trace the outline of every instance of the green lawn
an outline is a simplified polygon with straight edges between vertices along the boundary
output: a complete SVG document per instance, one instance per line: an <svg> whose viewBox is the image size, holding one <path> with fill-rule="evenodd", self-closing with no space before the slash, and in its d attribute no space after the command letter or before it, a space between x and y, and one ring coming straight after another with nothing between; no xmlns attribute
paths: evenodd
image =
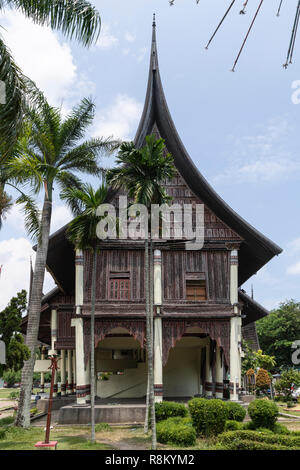
<svg viewBox="0 0 300 470"><path fill-rule="evenodd" d="M18 388L1 388L0 391L0 399L5 399L10 398L10 393L13 392L19 392L20 389ZM33 393L37 393L41 390L37 389L34 389ZM0 405L1 407L1 403L0 401Z"/></svg>
<svg viewBox="0 0 300 470"><path fill-rule="evenodd" d="M300 417L300 411L295 411L294 408L287 408L287 404L285 403L277 403L279 407L280 411L281 412L286 414L290 414L291 415ZM298 406L299 408L299 403Z"/></svg>
<svg viewBox="0 0 300 470"><path fill-rule="evenodd" d="M88 429L67 427L65 428L56 428L51 433L51 440L58 440L58 445L57 450L99 450L112 449L112 447L106 444L99 443L93 444L89 441L90 434ZM34 447L35 442L44 441L45 433L43 428L37 428L33 427L28 430L19 429L19 428L10 427L4 439L0 441L0 450L39 450Z"/></svg>

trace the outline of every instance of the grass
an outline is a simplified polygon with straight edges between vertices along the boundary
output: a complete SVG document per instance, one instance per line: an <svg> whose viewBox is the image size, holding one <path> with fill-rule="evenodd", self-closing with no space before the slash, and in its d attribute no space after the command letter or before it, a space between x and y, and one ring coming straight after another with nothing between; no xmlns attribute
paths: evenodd
<svg viewBox="0 0 300 470"><path fill-rule="evenodd" d="M56 428L51 431L51 440L58 440L58 445L57 450L108 450L113 448L110 445L99 442L92 444L89 439L90 436L88 428L80 428L65 427L61 428ZM11 427L8 430L4 439L0 441L0 450L39 450L34 447L35 442L44 441L45 433L43 428L32 427L27 430Z"/></svg>
<svg viewBox="0 0 300 470"><path fill-rule="evenodd" d="M0 388L0 400L3 399L10 399L10 393L13 392L18 392L21 390L18 388ZM41 389L34 389L33 392L35 394L41 391L39 390ZM13 398L12 400L14 400Z"/></svg>
<svg viewBox="0 0 300 470"><path fill-rule="evenodd" d="M277 403L278 406L280 410L280 412L291 415L300 417L300 411L294 411L294 408L287 408L287 404L285 403ZM299 407L299 404L298 405Z"/></svg>

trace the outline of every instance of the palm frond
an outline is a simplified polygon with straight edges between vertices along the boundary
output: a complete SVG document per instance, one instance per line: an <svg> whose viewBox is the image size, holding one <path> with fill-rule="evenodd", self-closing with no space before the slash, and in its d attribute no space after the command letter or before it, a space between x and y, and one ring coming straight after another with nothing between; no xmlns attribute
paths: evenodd
<svg viewBox="0 0 300 470"><path fill-rule="evenodd" d="M74 146L75 143L82 139L88 126L92 124L95 114L95 106L92 100L88 98L84 98L77 106L75 106L69 116L68 115L61 127L60 136L60 151L61 155L62 155Z"/></svg>
<svg viewBox="0 0 300 470"><path fill-rule="evenodd" d="M32 239L37 240L40 235L40 216L38 208L33 198L27 195L23 194L16 200L16 204L21 205L25 216L24 222L25 228L27 232Z"/></svg>
<svg viewBox="0 0 300 470"><path fill-rule="evenodd" d="M67 37L71 39L74 38L85 46L89 46L98 39L101 27L101 20L100 15L96 8L87 0L5 0L3 3L20 11L27 17L31 19L37 24L50 26L54 30L59 30Z"/></svg>
<svg viewBox="0 0 300 470"><path fill-rule="evenodd" d="M25 99L26 81L21 71L14 61L9 50L0 35L0 80L4 85L4 96L4 100L0 104L0 133L1 137L0 146L0 161L4 159L11 151L16 142L19 133L22 126L22 122L24 114L25 104Z"/></svg>
<svg viewBox="0 0 300 470"><path fill-rule="evenodd" d="M12 198L5 192L4 188L5 187L1 185L0 188L0 229L1 229L3 224L3 220L6 218L7 214L11 208L13 204L12 202Z"/></svg>

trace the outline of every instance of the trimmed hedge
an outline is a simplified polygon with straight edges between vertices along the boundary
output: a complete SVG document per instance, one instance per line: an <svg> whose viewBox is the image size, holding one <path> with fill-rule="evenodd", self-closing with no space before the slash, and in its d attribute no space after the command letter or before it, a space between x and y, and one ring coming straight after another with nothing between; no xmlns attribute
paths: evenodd
<svg viewBox="0 0 300 470"><path fill-rule="evenodd" d="M190 418L186 418L174 417L157 423L157 438L158 442L165 444L174 444L180 446L194 446L196 442L196 432L192 425Z"/></svg>
<svg viewBox="0 0 300 470"><path fill-rule="evenodd" d="M227 411L227 419L231 421L234 421L243 422L244 419L246 415L246 410L243 406L239 404L234 402L229 401L225 403Z"/></svg>
<svg viewBox="0 0 300 470"><path fill-rule="evenodd" d="M186 417L188 414L188 410L185 404L181 403L165 401L158 403L155 404L155 408L156 420L157 422L165 420L172 417Z"/></svg>
<svg viewBox="0 0 300 470"><path fill-rule="evenodd" d="M225 404L222 400L214 399L195 398L190 400L188 404L191 417L192 417L193 425L197 432L197 434L208 437L216 435L224 431L227 417L227 412Z"/></svg>
<svg viewBox="0 0 300 470"><path fill-rule="evenodd" d="M224 433L219 436L218 442L223 445L228 446L233 446L238 445L242 442L249 443L249 442L262 443L266 445L273 445L278 450L282 447L289 449L300 449L300 437L291 435L281 435L277 434L265 433L254 431L229 431Z"/></svg>
<svg viewBox="0 0 300 470"><path fill-rule="evenodd" d="M241 422L232 420L227 420L225 424L225 431L232 431L239 430L243 429L243 424Z"/></svg>
<svg viewBox="0 0 300 470"><path fill-rule="evenodd" d="M279 410L277 405L272 401L267 400L263 399L258 399L250 403L248 409L248 413L251 418L255 428L261 427L266 428L272 429L277 420L279 414Z"/></svg>

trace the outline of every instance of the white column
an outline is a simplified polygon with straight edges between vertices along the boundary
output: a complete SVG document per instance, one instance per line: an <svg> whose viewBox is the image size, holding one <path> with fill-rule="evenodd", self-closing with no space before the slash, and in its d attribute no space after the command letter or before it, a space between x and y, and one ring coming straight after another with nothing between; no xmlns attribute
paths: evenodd
<svg viewBox="0 0 300 470"><path fill-rule="evenodd" d="M40 387L40 391L43 392L44 392L44 372L41 372ZM41 360L45 360L45 350L46 349L42 348L41 356Z"/></svg>
<svg viewBox="0 0 300 470"><path fill-rule="evenodd" d="M81 312L81 308L83 304L83 281L84 283L83 276L83 263L84 259L83 256L83 252L80 250L76 250L75 261L75 298L76 310L76 314L80 314Z"/></svg>
<svg viewBox="0 0 300 470"><path fill-rule="evenodd" d="M61 396L65 396L66 394L66 351L61 349L60 372L61 370Z"/></svg>
<svg viewBox="0 0 300 470"><path fill-rule="evenodd" d="M241 381L241 319L238 301L238 249L232 249L230 256L230 299L233 306L234 314L235 316L231 318L230 324L230 399L233 401L238 401L239 390Z"/></svg>
<svg viewBox="0 0 300 470"><path fill-rule="evenodd" d="M69 350L67 352L67 379L68 383L67 388L67 395L71 394L72 392L72 352L73 351Z"/></svg>
<svg viewBox="0 0 300 470"><path fill-rule="evenodd" d="M155 250L154 253L154 301L154 305L159 306L163 305L162 304L162 264L161 251L159 250Z"/></svg>
<svg viewBox="0 0 300 470"><path fill-rule="evenodd" d="M51 311L51 351L49 351L49 355L57 355L57 351L55 349L55 344L57 340L57 310L53 309ZM54 385L53 392L53 398L57 397L57 391L58 393L57 384L57 373L55 373Z"/></svg>
<svg viewBox="0 0 300 470"><path fill-rule="evenodd" d="M158 317L154 319L154 386L155 402L161 402L163 399L163 372L162 349L162 319Z"/></svg>
<svg viewBox="0 0 300 470"><path fill-rule="evenodd" d="M221 355L222 351L218 345L217 344L216 351L216 362L215 366L216 370L216 398L223 398L223 359Z"/></svg>
<svg viewBox="0 0 300 470"><path fill-rule="evenodd" d="M155 401L160 403L163 399L163 369L162 346L162 320L160 317L156 316L154 320L154 387ZM160 307L162 304L162 275L161 250L155 250L154 253L153 273L154 289L154 304L156 308L156 312L159 316L160 312Z"/></svg>
<svg viewBox="0 0 300 470"><path fill-rule="evenodd" d="M209 397L212 396L212 371L210 361L210 339L209 337L208 342L206 345L206 369L205 388L205 395Z"/></svg>
<svg viewBox="0 0 300 470"><path fill-rule="evenodd" d="M76 393L76 350L73 350L72 355L72 363L73 381L73 393Z"/></svg>
<svg viewBox="0 0 300 470"><path fill-rule="evenodd" d="M71 325L75 327L76 356L76 394L77 404L82 405L86 404L86 401L90 399L90 371L89 364L85 365L84 360L84 345L83 322L83 318L73 318Z"/></svg>

